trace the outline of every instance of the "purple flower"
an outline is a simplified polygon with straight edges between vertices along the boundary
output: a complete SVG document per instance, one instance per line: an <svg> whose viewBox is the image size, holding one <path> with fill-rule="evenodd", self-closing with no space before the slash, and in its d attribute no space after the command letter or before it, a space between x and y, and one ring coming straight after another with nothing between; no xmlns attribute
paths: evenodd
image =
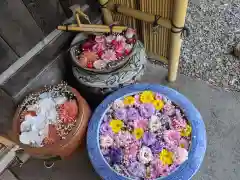
<svg viewBox="0 0 240 180"><path fill-rule="evenodd" d="M121 149L119 148L112 148L111 150L110 148L109 155L109 156L111 160L112 164L116 164L121 163L123 157L123 153Z"/></svg>
<svg viewBox="0 0 240 180"><path fill-rule="evenodd" d="M134 96L135 100L135 105L138 106L141 104L140 99L140 98L139 94L137 94Z"/></svg>
<svg viewBox="0 0 240 180"><path fill-rule="evenodd" d="M128 168L129 173L133 176L143 178L145 176L146 172L145 166L141 163L136 161L136 162L131 163L129 167Z"/></svg>
<svg viewBox="0 0 240 180"><path fill-rule="evenodd" d="M155 143L156 142L156 138L154 134L150 132L145 132L143 138L143 143L147 146L149 146Z"/></svg>
<svg viewBox="0 0 240 180"><path fill-rule="evenodd" d="M140 117L138 110L134 108L129 108L127 112L127 117L128 119L133 121L139 119Z"/></svg>
<svg viewBox="0 0 240 180"><path fill-rule="evenodd" d="M104 135L107 135L112 136L113 134L112 129L111 131L111 127L110 127L108 122L106 122L102 124L100 128L100 133Z"/></svg>
<svg viewBox="0 0 240 180"><path fill-rule="evenodd" d="M103 120L103 122L107 122L108 120L108 116L106 115L104 115Z"/></svg>
<svg viewBox="0 0 240 180"><path fill-rule="evenodd" d="M141 104L139 108L141 116L146 117L144 118L149 118L150 117L154 114L155 110L155 106L154 108L153 104Z"/></svg>
<svg viewBox="0 0 240 180"><path fill-rule="evenodd" d="M121 109L117 109L114 114L114 117L117 119L121 120L126 121L127 115L127 110L123 108L119 108Z"/></svg>
<svg viewBox="0 0 240 180"><path fill-rule="evenodd" d="M161 152L164 147L165 149L165 144L162 142L159 141L155 142L155 143L151 145L151 149L154 154L160 153Z"/></svg>
<svg viewBox="0 0 240 180"><path fill-rule="evenodd" d="M163 110L165 115L171 116L175 114L175 109L174 105L172 105L171 101L168 101L164 106Z"/></svg>

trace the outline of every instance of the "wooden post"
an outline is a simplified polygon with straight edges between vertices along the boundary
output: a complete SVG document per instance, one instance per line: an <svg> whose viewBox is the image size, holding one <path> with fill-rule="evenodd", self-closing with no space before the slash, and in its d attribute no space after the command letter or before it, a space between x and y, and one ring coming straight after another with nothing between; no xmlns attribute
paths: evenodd
<svg viewBox="0 0 240 180"><path fill-rule="evenodd" d="M182 41L181 36L180 28L184 27L186 14L187 10L188 2L188 0L174 0L173 16L172 21L173 25L171 31L171 36L169 53L169 57L168 76L168 80L171 82L175 81L177 77L177 72L178 70L180 53ZM177 32L178 32L180 33L174 33Z"/></svg>
<svg viewBox="0 0 240 180"><path fill-rule="evenodd" d="M109 1L110 0L99 0L100 5L104 7L101 8L104 18L103 16L104 22L106 25L109 25L113 23L113 19L112 16L111 11L106 8Z"/></svg>

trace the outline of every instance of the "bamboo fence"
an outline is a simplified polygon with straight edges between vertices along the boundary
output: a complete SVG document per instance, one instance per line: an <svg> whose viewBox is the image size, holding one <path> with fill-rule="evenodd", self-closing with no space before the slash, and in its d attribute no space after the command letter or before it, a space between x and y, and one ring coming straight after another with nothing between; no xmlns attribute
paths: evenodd
<svg viewBox="0 0 240 180"><path fill-rule="evenodd" d="M107 10L107 12L103 14L106 19L109 15L115 21L120 21L120 23L130 27L137 28L141 39L144 41L145 47L148 53L149 57L159 60L163 62L168 63L168 80L172 82L176 80L179 62L180 53L181 45L182 41L181 36L184 26L187 8L188 4L188 0L109 0L99 0L102 5L104 1L106 6L102 8L103 12ZM153 28L154 24L159 24L158 28ZM141 20L140 24L137 22L140 22L135 19ZM112 11L112 15L108 13ZM119 4L121 5L114 5Z"/></svg>
<svg viewBox="0 0 240 180"><path fill-rule="evenodd" d="M120 23L122 25L123 25L134 28L136 29L137 27L137 20L135 18L127 16L117 13L112 13L113 17L113 20ZM137 1L135 0L112 0L110 1L116 4L119 4L124 5L130 8L136 9L138 8L137 5Z"/></svg>
<svg viewBox="0 0 240 180"><path fill-rule="evenodd" d="M143 35L143 39L145 46L146 49L149 55L154 57L158 57L162 59L166 59L168 57L168 53L170 42L170 33L171 33L170 29L165 28L160 26L157 28L156 32L153 32L153 24L148 23L146 22L142 22ZM140 9L141 11L153 14L158 15L164 18L171 19L172 17L173 4L173 0L140 0Z"/></svg>

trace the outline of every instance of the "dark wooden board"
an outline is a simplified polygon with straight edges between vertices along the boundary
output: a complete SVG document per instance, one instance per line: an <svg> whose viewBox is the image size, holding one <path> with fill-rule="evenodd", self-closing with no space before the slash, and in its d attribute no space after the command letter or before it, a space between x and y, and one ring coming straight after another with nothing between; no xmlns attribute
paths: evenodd
<svg viewBox="0 0 240 180"><path fill-rule="evenodd" d="M27 52L43 38L43 33L36 23L26 7L21 0L0 0L0 34L9 45L13 48L15 52L21 56L25 54Z"/></svg>
<svg viewBox="0 0 240 180"><path fill-rule="evenodd" d="M58 0L22 0L29 11L40 28L41 28L45 35L49 34L52 31L60 24L66 19L65 13L64 13L61 5Z"/></svg>
<svg viewBox="0 0 240 180"><path fill-rule="evenodd" d="M65 51L69 48L71 40L74 34L67 32L63 32L59 37L54 40L54 42L51 42L47 45L37 54L29 60L29 62L22 67L12 76L5 82L3 83L2 88L3 89L14 99L19 99L19 94L20 94L25 91L24 89L28 88L29 83L41 73L44 68L57 57L58 57L61 52ZM38 82L40 84L44 84L44 82ZM45 82L47 84L50 82ZM47 73L46 76L48 75Z"/></svg>
<svg viewBox="0 0 240 180"><path fill-rule="evenodd" d="M3 72L18 59L18 56L17 55L5 41L0 37L0 75Z"/></svg>

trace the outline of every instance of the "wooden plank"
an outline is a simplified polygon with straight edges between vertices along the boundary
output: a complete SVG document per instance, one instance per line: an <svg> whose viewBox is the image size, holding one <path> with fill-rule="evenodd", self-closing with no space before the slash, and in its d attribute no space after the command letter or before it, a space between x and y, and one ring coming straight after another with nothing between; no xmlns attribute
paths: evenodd
<svg viewBox="0 0 240 180"><path fill-rule="evenodd" d="M0 34L4 39L14 50L17 54L21 56L23 55L36 44L37 44L37 42L43 38L43 33L34 20L21 0L1 0L0 3Z"/></svg>
<svg viewBox="0 0 240 180"><path fill-rule="evenodd" d="M19 100L20 95L24 92L27 87L32 81L33 79L37 77L40 72L46 67L46 65L53 61L62 51L66 51L69 47L70 46L70 42L74 34L68 32L64 32L59 35L60 36L55 39L47 45L37 54L33 57L31 59L6 81L2 84L2 89L6 91L12 98L13 96L14 100ZM36 86L38 83L42 85L50 83L49 81L45 82L46 78L40 82L36 83Z"/></svg>
<svg viewBox="0 0 240 180"><path fill-rule="evenodd" d="M24 3L40 28L42 29L45 35L49 34L50 32L54 30L57 26L58 25L62 23L66 17L60 4L58 0L50 0L46 1L40 0L23 0Z"/></svg>
<svg viewBox="0 0 240 180"><path fill-rule="evenodd" d="M18 56L17 55L5 41L0 37L0 65L1 63L0 68L0 74L4 71L18 59Z"/></svg>

